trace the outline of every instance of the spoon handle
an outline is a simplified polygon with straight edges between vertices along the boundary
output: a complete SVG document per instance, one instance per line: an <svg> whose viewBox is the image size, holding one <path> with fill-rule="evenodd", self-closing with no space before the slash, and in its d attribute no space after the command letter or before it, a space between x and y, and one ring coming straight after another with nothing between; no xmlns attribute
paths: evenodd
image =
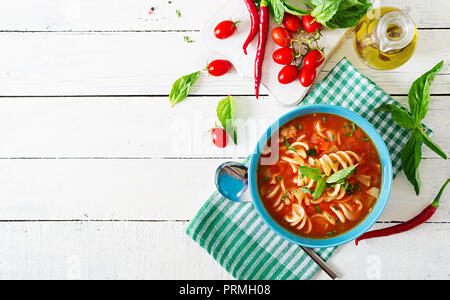
<svg viewBox="0 0 450 300"><path fill-rule="evenodd" d="M338 276L336 272L319 256L311 249L306 247L300 246L300 247L305 253L309 255L312 260L319 265L319 266L330 278L334 280L338 278Z"/></svg>

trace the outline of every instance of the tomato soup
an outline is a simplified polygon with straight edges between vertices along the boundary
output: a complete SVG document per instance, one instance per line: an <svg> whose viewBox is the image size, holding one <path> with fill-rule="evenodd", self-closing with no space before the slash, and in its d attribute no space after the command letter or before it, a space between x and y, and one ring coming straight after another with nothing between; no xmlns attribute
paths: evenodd
<svg viewBox="0 0 450 300"><path fill-rule="evenodd" d="M264 206L274 220L288 230L303 237L324 239L333 237L346 232L358 225L372 210L379 195L382 179L381 163L376 147L365 132L354 123L342 117L332 114L316 113L301 116L282 126L277 133L270 138L267 145L260 158L257 171L258 190ZM277 147L278 155L273 153ZM269 157L275 157L272 161Z"/></svg>

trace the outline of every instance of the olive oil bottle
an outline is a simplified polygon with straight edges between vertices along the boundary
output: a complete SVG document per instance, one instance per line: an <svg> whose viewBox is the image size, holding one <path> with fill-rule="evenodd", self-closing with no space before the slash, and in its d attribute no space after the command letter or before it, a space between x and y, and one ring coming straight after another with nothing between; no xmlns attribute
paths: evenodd
<svg viewBox="0 0 450 300"><path fill-rule="evenodd" d="M362 61L368 66L374 69L383 70L391 70L399 67L408 61L414 53L417 41L417 30L413 21L407 13L408 12L392 7L384 7L374 9L365 15L356 26L354 36L354 47L357 54Z"/></svg>

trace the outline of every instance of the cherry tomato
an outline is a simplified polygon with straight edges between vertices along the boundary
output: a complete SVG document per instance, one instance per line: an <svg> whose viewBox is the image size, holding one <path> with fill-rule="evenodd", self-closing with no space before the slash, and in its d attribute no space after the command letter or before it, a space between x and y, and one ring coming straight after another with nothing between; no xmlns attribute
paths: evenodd
<svg viewBox="0 0 450 300"><path fill-rule="evenodd" d="M282 84L288 84L294 81L298 78L299 74L298 68L296 66L290 65L286 65L288 66L283 67L279 73L278 76L278 81Z"/></svg>
<svg viewBox="0 0 450 300"><path fill-rule="evenodd" d="M300 75L299 79L301 84L305 87L309 87L314 81L316 77L316 69L314 69L303 67L300 72Z"/></svg>
<svg viewBox="0 0 450 300"><path fill-rule="evenodd" d="M293 37L291 33L287 30L285 28L279 27L277 27L272 30L272 38L276 44L277 44L282 47L289 47L290 45L290 43Z"/></svg>
<svg viewBox="0 0 450 300"><path fill-rule="evenodd" d="M275 51L274 50L273 57L274 62L275 62L282 65L288 65L292 63L296 54L294 50L290 48L284 47L286 48L280 48Z"/></svg>
<svg viewBox="0 0 450 300"><path fill-rule="evenodd" d="M214 145L220 148L224 148L227 146L228 140L226 131L222 128L218 127L217 128L213 128L211 131L211 135L212 141Z"/></svg>
<svg viewBox="0 0 450 300"><path fill-rule="evenodd" d="M305 67L314 69L321 65L322 64L324 60L324 56L323 55L319 50L315 49L311 51L304 57L303 63Z"/></svg>
<svg viewBox="0 0 450 300"><path fill-rule="evenodd" d="M322 26L321 24L315 21L315 18L310 15L305 15L307 16L303 16L302 19L303 27L306 32L311 33L315 32L321 28Z"/></svg>
<svg viewBox="0 0 450 300"><path fill-rule="evenodd" d="M287 13L285 13L284 18L282 23L285 28L294 33L299 32L299 31L302 27L302 20L297 16Z"/></svg>
<svg viewBox="0 0 450 300"><path fill-rule="evenodd" d="M207 67L208 71L209 74L213 76L220 76L224 75L230 71L232 65L231 64L228 60L215 60L211 62L210 62Z"/></svg>
<svg viewBox="0 0 450 300"><path fill-rule="evenodd" d="M221 22L215 27L214 32L215 37L219 39L226 39L228 38L234 34L237 28L236 24L240 21L234 22L230 20L226 20Z"/></svg>

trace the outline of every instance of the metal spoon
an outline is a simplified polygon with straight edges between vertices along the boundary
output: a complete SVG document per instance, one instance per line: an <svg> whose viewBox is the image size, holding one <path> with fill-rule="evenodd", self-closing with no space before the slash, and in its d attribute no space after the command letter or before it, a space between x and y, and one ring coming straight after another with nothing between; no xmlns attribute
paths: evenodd
<svg viewBox="0 0 450 300"><path fill-rule="evenodd" d="M248 168L240 163L232 162L226 162L219 166L216 172L215 181L219 193L227 199L236 202L247 202L251 201L248 189ZM299 246L314 262L316 262L323 271L334 280L338 277L337 273L319 256L310 248Z"/></svg>

